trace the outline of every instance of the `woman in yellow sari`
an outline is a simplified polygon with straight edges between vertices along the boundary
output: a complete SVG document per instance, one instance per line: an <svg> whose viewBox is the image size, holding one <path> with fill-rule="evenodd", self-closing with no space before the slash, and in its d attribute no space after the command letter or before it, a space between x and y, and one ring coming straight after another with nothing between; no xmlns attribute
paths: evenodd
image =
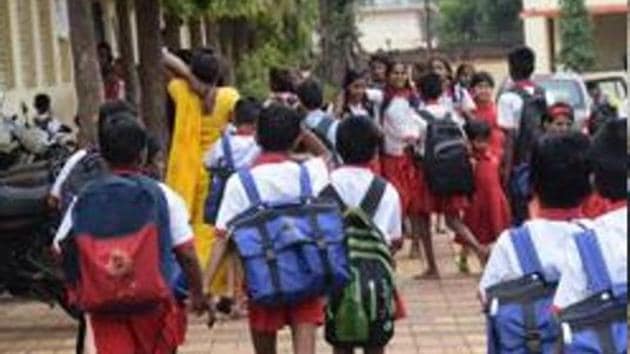
<svg viewBox="0 0 630 354"><path fill-rule="evenodd" d="M205 267L214 242L215 236L213 227L204 222L204 205L209 192L209 175L203 164L203 157L206 152L217 141L231 119L234 107L239 97L237 90L230 87L218 87L217 83L221 73L220 59L210 50L198 50L193 55L189 66L165 50L164 61L167 67L177 73L178 78L171 80L168 85L168 93L174 104L175 119L166 177L166 183L181 195L188 207L191 215L191 222L195 235L195 244L200 261ZM211 289L214 294L226 294L226 276L220 276Z"/></svg>

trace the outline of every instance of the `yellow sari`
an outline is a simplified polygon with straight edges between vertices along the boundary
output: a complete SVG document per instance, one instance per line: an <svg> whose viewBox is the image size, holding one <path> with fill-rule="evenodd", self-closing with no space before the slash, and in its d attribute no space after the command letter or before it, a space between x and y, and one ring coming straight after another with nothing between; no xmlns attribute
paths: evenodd
<svg viewBox="0 0 630 354"><path fill-rule="evenodd" d="M218 89L214 108L211 114L204 113L202 100L190 87L187 81L176 79L170 82L168 86L168 93L175 103L175 124L168 164L166 183L182 196L191 214L191 222L195 236L195 244L198 256L204 268L207 264L215 238L214 228L204 222L204 205L209 192L209 175L203 164L203 156L208 150L219 138L230 120L235 105L240 96L235 89L227 87ZM224 266L223 266L210 290L217 294L223 294L226 287Z"/></svg>

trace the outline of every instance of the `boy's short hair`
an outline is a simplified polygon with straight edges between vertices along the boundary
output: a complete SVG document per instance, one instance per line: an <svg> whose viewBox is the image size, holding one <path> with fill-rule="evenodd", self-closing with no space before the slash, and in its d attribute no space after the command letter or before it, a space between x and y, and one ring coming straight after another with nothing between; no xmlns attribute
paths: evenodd
<svg viewBox="0 0 630 354"><path fill-rule="evenodd" d="M464 128L466 134L469 140L472 141L478 139L489 139L491 135L491 127L486 121L474 119L470 119L466 124Z"/></svg>
<svg viewBox="0 0 630 354"><path fill-rule="evenodd" d="M147 161L149 162L153 161L160 152L162 149L159 139L153 134L147 133Z"/></svg>
<svg viewBox="0 0 630 354"><path fill-rule="evenodd" d="M543 136L534 146L531 163L531 183L536 194L539 198L544 207L565 209L578 207L591 192L590 175L591 171L588 156L590 144L589 139L584 135L578 132L572 132L567 134Z"/></svg>
<svg viewBox="0 0 630 354"><path fill-rule="evenodd" d="M105 160L112 166L132 166L140 162L140 158L147 147L148 142L147 134L145 130L133 115L127 112L120 112L110 117L103 126L102 132L99 135L99 139L100 151Z"/></svg>
<svg viewBox="0 0 630 354"><path fill-rule="evenodd" d="M193 51L190 61L190 67L194 76L203 82L209 85L216 85L221 75L221 60L212 49L197 49Z"/></svg>
<svg viewBox="0 0 630 354"><path fill-rule="evenodd" d="M486 83L490 85L491 87L495 87L495 83L494 79L491 74L485 71L481 71L474 74L471 80L471 87L475 88L474 87L482 83Z"/></svg>
<svg viewBox="0 0 630 354"><path fill-rule="evenodd" d="M340 122L337 132L337 150L345 164L362 164L370 162L374 158L381 143L383 136L380 130L372 120L365 116L352 116Z"/></svg>
<svg viewBox="0 0 630 354"><path fill-rule="evenodd" d="M297 94L303 106L309 110L313 110L320 109L323 105L324 100L323 95L323 91L321 86L316 80L309 79L300 84L297 90Z"/></svg>
<svg viewBox="0 0 630 354"><path fill-rule="evenodd" d="M554 121L555 117L561 115L565 115L569 117L572 122L575 121L574 111L573 107L569 104L564 102L557 102L550 106L547 111L543 116L543 123L549 123Z"/></svg>
<svg viewBox="0 0 630 354"><path fill-rule="evenodd" d="M441 97L443 93L443 83L442 79L439 75L434 73L431 73L424 76L420 79L420 88L422 96L425 99L433 100L437 99Z"/></svg>
<svg viewBox="0 0 630 354"><path fill-rule="evenodd" d="M370 57L369 64L371 65L374 63L381 63L385 65L385 66L389 66L391 61L386 52L381 51L374 54Z"/></svg>
<svg viewBox="0 0 630 354"><path fill-rule="evenodd" d="M42 114L49 111L51 107L51 99L49 95L42 93L38 94L34 97L34 106L36 110L39 114Z"/></svg>
<svg viewBox="0 0 630 354"><path fill-rule="evenodd" d="M367 74L365 70L359 70L351 68L348 68L345 73L344 75L343 84L343 88L346 89L355 82L360 79L365 79L367 78Z"/></svg>
<svg viewBox="0 0 630 354"><path fill-rule="evenodd" d="M247 97L239 100L236 104L234 112L235 112L234 123L237 126L248 124L254 124L257 122L262 110L262 105L259 101L252 97Z"/></svg>
<svg viewBox="0 0 630 354"><path fill-rule="evenodd" d="M257 126L257 142L264 151L273 152L285 152L291 149L300 135L302 130L301 125L301 117L299 113L294 110L282 105L274 103L263 109L260 115Z"/></svg>
<svg viewBox="0 0 630 354"><path fill-rule="evenodd" d="M101 132L104 128L104 126L111 117L120 113L128 113L132 116L136 116L136 110L133 105L128 102L124 100L113 100L115 101L110 101L103 104L99 107L97 126L99 137Z"/></svg>
<svg viewBox="0 0 630 354"><path fill-rule="evenodd" d="M508 55L508 62L510 75L513 80L518 81L522 80L529 79L535 70L535 66L536 56L533 50L528 47L524 46L523 47L519 47L511 51Z"/></svg>
<svg viewBox="0 0 630 354"><path fill-rule="evenodd" d="M289 92L294 93L295 89L292 74L290 70L285 68L272 67L269 72L269 76L270 86L272 92Z"/></svg>
<svg viewBox="0 0 630 354"><path fill-rule="evenodd" d="M617 118L606 122L595 136L589 155L593 167L595 187L600 194L605 198L616 201L625 199L627 195L627 170L628 166L627 143L627 120Z"/></svg>

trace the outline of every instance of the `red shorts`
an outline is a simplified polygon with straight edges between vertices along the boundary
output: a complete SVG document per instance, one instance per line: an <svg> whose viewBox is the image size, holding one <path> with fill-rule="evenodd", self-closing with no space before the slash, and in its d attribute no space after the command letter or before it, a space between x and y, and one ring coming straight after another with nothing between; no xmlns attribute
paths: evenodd
<svg viewBox="0 0 630 354"><path fill-rule="evenodd" d="M324 324L324 308L325 306L323 298L315 298L294 306L272 307L264 307L249 303L249 320L251 329L256 332L270 334L274 334L283 328L288 325L307 324L313 324L318 326Z"/></svg>
<svg viewBox="0 0 630 354"><path fill-rule="evenodd" d="M173 301L163 306L159 309L151 313L116 317L93 314L88 316L88 332L86 340L86 348L93 348L99 353L136 353L159 354L171 354L184 340L186 328L186 310Z"/></svg>

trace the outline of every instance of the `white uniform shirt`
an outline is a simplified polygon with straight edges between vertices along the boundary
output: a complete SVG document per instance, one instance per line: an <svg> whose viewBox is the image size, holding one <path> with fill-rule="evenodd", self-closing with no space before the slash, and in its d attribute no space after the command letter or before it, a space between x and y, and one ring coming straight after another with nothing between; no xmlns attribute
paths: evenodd
<svg viewBox="0 0 630 354"><path fill-rule="evenodd" d="M524 103L522 98L514 92L506 91L499 98L497 107L498 121L498 125L502 128L508 130L518 130L520 123ZM532 95L535 93L535 86L525 86L525 90Z"/></svg>
<svg viewBox="0 0 630 354"><path fill-rule="evenodd" d="M385 135L384 144L385 153L392 156L402 156L406 148L410 144L405 140L410 139L419 140L422 135L426 133L427 124L417 113L406 98L402 97L396 97L391 100L384 115L383 126L383 130Z"/></svg>
<svg viewBox="0 0 630 354"><path fill-rule="evenodd" d="M50 192L51 196L61 200L61 193L63 185L70 175L72 171L79 162L86 156L88 152L84 149L80 149L73 154L65 163L62 169L57 177L54 182Z"/></svg>
<svg viewBox="0 0 630 354"><path fill-rule="evenodd" d="M190 218L185 202L178 194L165 184L158 183L167 201L170 220L170 228L173 248L192 242L194 234L189 222ZM55 236L53 243L53 247L58 251L60 250L60 243L70 234L73 225L72 214L74 204L72 204L65 215L61 224Z"/></svg>
<svg viewBox="0 0 630 354"><path fill-rule="evenodd" d="M468 90L457 84L454 89L453 94L447 92L443 94L440 98L439 103L449 108L450 110L455 111L459 109L465 111L473 111L477 108L475 103L473 99Z"/></svg>
<svg viewBox="0 0 630 354"><path fill-rule="evenodd" d="M533 243L543 268L544 275L548 281L559 281L566 248L573 242L573 236L582 230L578 224L565 221L554 221L543 219L529 221L525 224L529 229ZM511 237L510 231L506 230L500 237L493 250L480 282L480 290L485 299L486 290L495 285L520 278L524 275L515 249Z"/></svg>
<svg viewBox="0 0 630 354"><path fill-rule="evenodd" d="M229 138L230 145L232 149L232 154L235 166L233 166L237 169L251 166L254 161L260 156L261 150L255 139L255 135L230 135ZM207 168L217 167L222 159L224 158L223 141L224 137L221 137L208 151L204 159L204 163Z"/></svg>
<svg viewBox="0 0 630 354"><path fill-rule="evenodd" d="M359 207L366 195L371 185L375 175L369 170L365 168L344 166L332 172L330 177L332 186L334 187L337 193L346 206L353 208ZM384 194L373 218L373 222L384 235L388 244L393 242L402 238L402 216L400 196L395 188L389 182Z"/></svg>
<svg viewBox="0 0 630 354"><path fill-rule="evenodd" d="M323 119L332 117L327 115L323 110L316 110L308 113L304 121L307 127L311 129L316 129ZM336 148L336 143L337 131L340 123L338 120L334 120L334 121L328 130L326 135L326 139Z"/></svg>
<svg viewBox="0 0 630 354"><path fill-rule="evenodd" d="M628 275L628 236L627 232L628 212L626 207L603 215L592 222L585 221L585 226L593 228L599 241L602 252L613 284L627 283ZM562 277L554 301L555 308L563 309L586 299L594 294L589 291L587 279L579 251L574 240L564 247L565 261L562 266Z"/></svg>
<svg viewBox="0 0 630 354"><path fill-rule="evenodd" d="M301 194L300 181L300 167L295 161L285 161L277 163L266 163L253 167L251 171L255 184L263 201L272 202L298 198ZM222 202L217 217L216 226L217 230L227 231L228 224L234 219L252 206L250 201L238 175L233 175L227 182ZM316 196L322 192L330 183L329 175L325 161L320 158L315 158L303 163L310 177L313 192Z"/></svg>

